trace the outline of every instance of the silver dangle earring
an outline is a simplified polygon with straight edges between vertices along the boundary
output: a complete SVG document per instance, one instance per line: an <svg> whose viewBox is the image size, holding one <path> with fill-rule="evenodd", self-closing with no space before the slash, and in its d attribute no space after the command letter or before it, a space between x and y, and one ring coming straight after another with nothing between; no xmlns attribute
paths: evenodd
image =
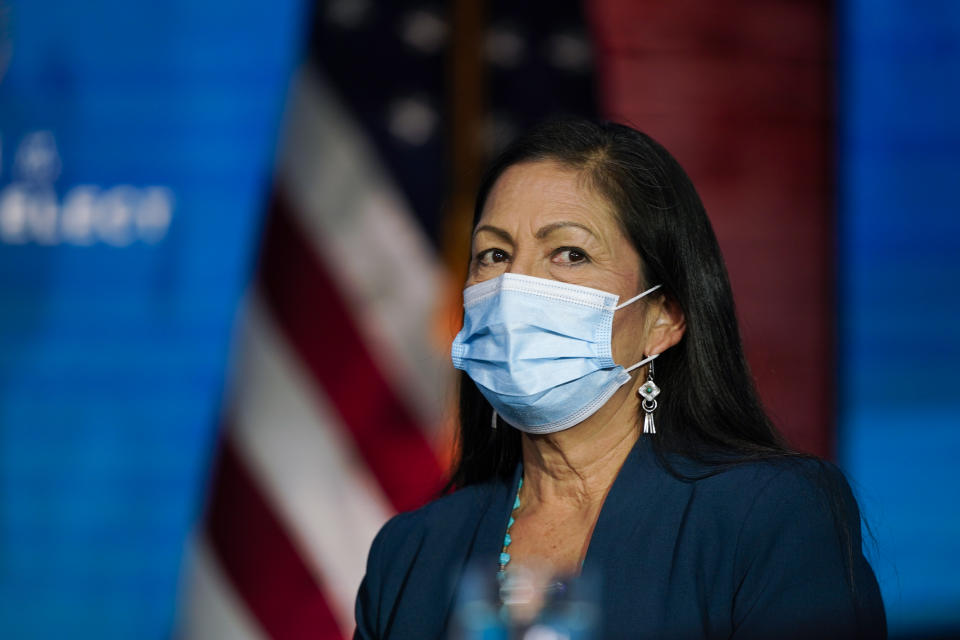
<svg viewBox="0 0 960 640"><path fill-rule="evenodd" d="M498 424L497 420L498 416L496 410L492 408L490 427L492 430L496 430L498 428Z"/></svg>
<svg viewBox="0 0 960 640"><path fill-rule="evenodd" d="M645 413L643 434L656 434L653 414L657 407L656 397L660 394L660 389L654 382L654 363L652 360L649 364L647 381L640 386L637 393L643 398L642 407Z"/></svg>

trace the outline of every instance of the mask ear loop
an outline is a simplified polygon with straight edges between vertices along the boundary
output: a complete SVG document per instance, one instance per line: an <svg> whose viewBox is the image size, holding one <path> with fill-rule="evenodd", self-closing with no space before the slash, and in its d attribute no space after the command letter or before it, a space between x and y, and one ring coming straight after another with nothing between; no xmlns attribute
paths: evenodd
<svg viewBox="0 0 960 640"><path fill-rule="evenodd" d="M659 284L629 299L623 303L615 307L614 311L619 310L653 292L662 287L663 285ZM660 354L654 354L646 358L625 369L626 372L628 373L645 364L654 360Z"/></svg>
<svg viewBox="0 0 960 640"><path fill-rule="evenodd" d="M627 373L631 372L639 367L643 366L643 365L656 359L660 354L654 354L650 356L625 369Z"/></svg>
<svg viewBox="0 0 960 640"><path fill-rule="evenodd" d="M659 284L641 293L614 307L614 311L619 310L638 300L662 287L663 285Z"/></svg>

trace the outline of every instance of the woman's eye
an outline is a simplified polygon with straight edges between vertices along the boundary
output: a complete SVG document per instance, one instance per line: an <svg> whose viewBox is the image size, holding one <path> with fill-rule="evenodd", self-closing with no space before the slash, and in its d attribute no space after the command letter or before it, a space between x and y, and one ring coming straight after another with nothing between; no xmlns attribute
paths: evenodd
<svg viewBox="0 0 960 640"><path fill-rule="evenodd" d="M509 261L509 255L503 249L491 248L478 253L476 258L479 264L486 266L498 263Z"/></svg>
<svg viewBox="0 0 960 640"><path fill-rule="evenodd" d="M589 259L587 255L584 251L574 247L563 247L555 251L553 255L553 261L562 264L574 264L588 261Z"/></svg>

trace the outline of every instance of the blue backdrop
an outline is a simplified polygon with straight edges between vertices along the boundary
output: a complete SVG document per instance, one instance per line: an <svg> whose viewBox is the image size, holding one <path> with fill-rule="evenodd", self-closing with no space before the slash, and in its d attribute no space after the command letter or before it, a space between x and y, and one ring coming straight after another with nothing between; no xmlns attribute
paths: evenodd
<svg viewBox="0 0 960 640"><path fill-rule="evenodd" d="M960 375L960 217L956 198L960 179L960 1L850 0L842 4L839 33L840 305L840 459L857 484L861 504L877 539L872 559L882 587L892 635L945 632L960 636L960 464Z"/></svg>
<svg viewBox="0 0 960 640"><path fill-rule="evenodd" d="M163 638L170 632L183 543L198 509L217 416L232 317L251 268L286 87L307 26L300 0L168 0L161 2L42 0L0 2L0 514L0 635L9 638Z"/></svg>

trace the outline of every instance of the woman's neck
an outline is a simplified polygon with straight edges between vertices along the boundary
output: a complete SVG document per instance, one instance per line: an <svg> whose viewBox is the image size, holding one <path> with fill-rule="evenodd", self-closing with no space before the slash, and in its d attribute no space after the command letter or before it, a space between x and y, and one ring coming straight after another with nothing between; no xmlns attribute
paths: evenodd
<svg viewBox="0 0 960 640"><path fill-rule="evenodd" d="M616 398L603 409L614 409L599 412L586 421L564 431L547 435L522 435L522 453L524 468L524 502L530 507L546 505L579 509L601 505L626 458L639 437L636 403L627 398Z"/></svg>

